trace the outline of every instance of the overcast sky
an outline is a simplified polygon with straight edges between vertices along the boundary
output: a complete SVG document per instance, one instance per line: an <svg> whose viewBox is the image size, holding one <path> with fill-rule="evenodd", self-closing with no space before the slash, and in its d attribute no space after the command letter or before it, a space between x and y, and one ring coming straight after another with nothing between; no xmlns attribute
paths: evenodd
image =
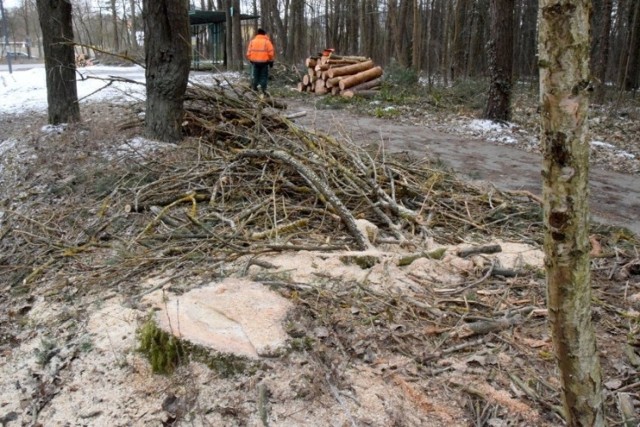
<svg viewBox="0 0 640 427"><path fill-rule="evenodd" d="M20 0L3 0L3 4L5 9L10 9L16 7L20 4Z"/></svg>

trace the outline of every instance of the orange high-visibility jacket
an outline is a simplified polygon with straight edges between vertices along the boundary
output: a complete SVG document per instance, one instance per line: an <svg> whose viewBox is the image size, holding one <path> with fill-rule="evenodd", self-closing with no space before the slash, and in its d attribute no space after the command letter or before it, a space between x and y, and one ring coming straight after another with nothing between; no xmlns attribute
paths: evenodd
<svg viewBox="0 0 640 427"><path fill-rule="evenodd" d="M272 43L266 35L258 34L251 40L248 46L246 55L247 59L251 62L255 62L264 63L273 61L275 57L274 48Z"/></svg>

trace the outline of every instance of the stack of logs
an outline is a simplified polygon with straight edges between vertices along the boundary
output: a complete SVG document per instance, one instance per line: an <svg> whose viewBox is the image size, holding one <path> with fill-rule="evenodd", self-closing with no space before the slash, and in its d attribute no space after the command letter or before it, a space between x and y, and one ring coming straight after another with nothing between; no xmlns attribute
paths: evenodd
<svg viewBox="0 0 640 427"><path fill-rule="evenodd" d="M321 54L307 58L305 63L309 71L298 85L297 89L301 92L312 92L318 95L328 94L339 95L347 98L351 98L356 95L361 96L374 96L381 85L382 68L378 66L369 58L357 56L343 56L337 55L331 51L326 51Z"/></svg>

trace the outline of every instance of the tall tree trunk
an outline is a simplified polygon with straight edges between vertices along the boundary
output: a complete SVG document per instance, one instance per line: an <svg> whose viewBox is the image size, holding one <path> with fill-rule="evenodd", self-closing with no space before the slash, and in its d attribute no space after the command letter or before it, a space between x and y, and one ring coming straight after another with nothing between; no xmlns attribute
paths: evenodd
<svg viewBox="0 0 640 427"><path fill-rule="evenodd" d="M431 90L432 80L432 65L434 62L432 59L431 49L432 29L432 24L434 12L434 0L426 0L426 4L427 22L426 31L425 54L426 61L427 63L426 68L428 80L428 86Z"/></svg>
<svg viewBox="0 0 640 427"><path fill-rule="evenodd" d="M610 36L611 29L613 0L604 0L602 6L602 12L600 26L600 33L598 36L598 48L596 51L596 61L594 65L594 75L598 81L595 92L595 101L601 104L604 100L606 81L607 67L609 58Z"/></svg>
<svg viewBox="0 0 640 427"><path fill-rule="evenodd" d="M224 38L225 40L225 55L224 63L225 67L233 69L234 67L234 58L233 35L233 18L231 12L232 4L233 0L224 0L225 22Z"/></svg>
<svg viewBox="0 0 640 427"><path fill-rule="evenodd" d="M137 31L138 27L137 18L135 7L136 3L136 0L130 0L131 26L132 40L134 49L137 50L139 47L139 45L137 37Z"/></svg>
<svg viewBox="0 0 640 427"><path fill-rule="evenodd" d="M468 22L467 18L470 5L469 0L457 0L453 20L454 25L452 33L451 50L451 62L450 66L451 70L451 77L454 81L463 76L465 68L466 57L468 53L465 48L465 34L468 30L467 26Z"/></svg>
<svg viewBox="0 0 640 427"><path fill-rule="evenodd" d="M422 28L421 24L422 20L421 13L422 13L420 0L413 0L413 20L412 27L413 25L412 40L412 59L411 61L413 70L417 73L421 70L422 39Z"/></svg>
<svg viewBox="0 0 640 427"><path fill-rule="evenodd" d="M188 12L188 2L184 0L143 0L144 40L146 63L146 92L147 92L145 121L147 134L152 138L170 142L178 141L182 138L181 127L184 114L183 103L189 74L191 47Z"/></svg>
<svg viewBox="0 0 640 427"><path fill-rule="evenodd" d="M630 39L630 33L629 29L631 24L631 4L633 0L618 0L616 10L617 23L616 34L616 39L614 45L616 48L616 57L615 55L617 66L615 70L617 77L617 83L620 88L623 87L627 69L628 59L628 46Z"/></svg>
<svg viewBox="0 0 640 427"><path fill-rule="evenodd" d="M111 8L112 20L113 30L114 52L120 52L120 46L118 30L118 17L117 13L116 0L111 0Z"/></svg>
<svg viewBox="0 0 640 427"><path fill-rule="evenodd" d="M233 0L232 4L233 8L233 14L232 18L233 24L233 32L232 43L234 52L233 57L234 69L240 72L243 68L244 56L244 48L242 36L241 17L240 0Z"/></svg>
<svg viewBox="0 0 640 427"><path fill-rule="evenodd" d="M80 114L77 95L75 58L73 42L74 38L72 24L72 7L70 1L66 0L55 1L45 0L37 0L37 7L42 33L45 62L48 108L48 122L53 125L68 122L75 122L80 120Z"/></svg>
<svg viewBox="0 0 640 427"><path fill-rule="evenodd" d="M31 39L29 19L30 15L29 4L29 0L23 0L23 9L22 7L25 30L25 40L28 58L31 59L32 55L31 48Z"/></svg>
<svg viewBox="0 0 640 427"><path fill-rule="evenodd" d="M632 13L633 18L631 22L629 45L627 53L627 63L625 73L624 86L625 90L630 91L638 88L638 77L640 73L640 59L638 56L640 53L640 1L636 1Z"/></svg>
<svg viewBox="0 0 640 427"><path fill-rule="evenodd" d="M483 116L487 119L509 121L511 114L510 104L512 88L513 50L513 22L514 0L491 0L490 4L491 28L490 40L488 46L488 53L490 76L490 85L487 103Z"/></svg>
<svg viewBox="0 0 640 427"><path fill-rule="evenodd" d="M443 81L445 86L448 86L449 82L449 53L450 33L451 27L449 23L451 5L449 0L443 0L442 11L443 19L441 23L441 42L442 46L441 51L441 70Z"/></svg>
<svg viewBox="0 0 640 427"><path fill-rule="evenodd" d="M543 188L548 312L555 354L560 373L565 416L568 426L603 426L605 421L601 385L601 374L594 329L591 320L590 249L588 237L588 189L589 143L587 137L588 91L590 75L589 64L589 32L590 0L540 0L539 23L539 52L543 165Z"/></svg>

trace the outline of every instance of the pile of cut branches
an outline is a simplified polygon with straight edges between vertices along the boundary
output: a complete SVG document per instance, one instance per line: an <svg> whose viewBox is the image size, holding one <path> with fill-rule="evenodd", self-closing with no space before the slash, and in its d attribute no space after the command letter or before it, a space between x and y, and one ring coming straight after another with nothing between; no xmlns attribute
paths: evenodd
<svg viewBox="0 0 640 427"><path fill-rule="evenodd" d="M240 256L282 250L308 250L367 249L371 243L358 222L365 219L379 228L376 243L419 244L430 237L447 244L461 242L471 234L492 235L517 234L522 225L538 222L539 206L507 193L471 187L428 162L390 153L381 144L361 145L301 128L273 108L274 100L257 98L250 91L221 84L214 87L192 85L187 93L185 129L190 136L185 142L139 162L131 161L107 189L95 194L67 194L61 202L42 201L8 214L0 236L1 263L9 266L13 283L29 282L46 272L52 273L66 266L84 275L89 268L96 281L118 282L162 268L221 269ZM36 220L29 215L38 215L47 221Z"/></svg>

